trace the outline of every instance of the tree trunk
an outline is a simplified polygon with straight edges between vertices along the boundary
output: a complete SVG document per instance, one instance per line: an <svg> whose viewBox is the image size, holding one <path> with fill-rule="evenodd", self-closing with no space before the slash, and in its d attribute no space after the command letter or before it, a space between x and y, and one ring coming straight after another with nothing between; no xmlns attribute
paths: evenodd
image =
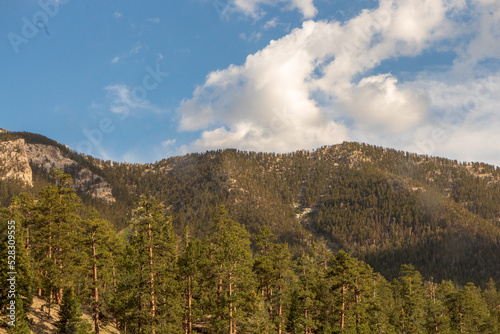
<svg viewBox="0 0 500 334"><path fill-rule="evenodd" d="M342 332L344 329L345 311L345 285L343 285L342 288L342 297L341 314L341 326Z"/></svg>
<svg viewBox="0 0 500 334"><path fill-rule="evenodd" d="M273 294L272 286L271 288L268 284L267 289L267 294L269 305L269 314L271 321L274 321L273 306L272 302L273 302L272 298Z"/></svg>
<svg viewBox="0 0 500 334"><path fill-rule="evenodd" d="M190 275L188 278L188 284L187 288L188 292L187 297L187 306L188 310L187 315L186 334L192 334L192 297L191 284L192 278Z"/></svg>
<svg viewBox="0 0 500 334"><path fill-rule="evenodd" d="M232 281L231 283L232 277L231 272L229 272L229 296L230 300L229 307L229 334L233 334L233 304L231 300L232 296Z"/></svg>
<svg viewBox="0 0 500 334"><path fill-rule="evenodd" d="M308 318L308 312L307 307L305 310L304 318L307 322ZM309 329L307 325L307 324L303 327L305 327L305 334L309 334Z"/></svg>
<svg viewBox="0 0 500 334"><path fill-rule="evenodd" d="M152 224L148 223L148 232L149 246L150 268L150 286L151 308L151 313L152 321L151 325L152 329L151 330L152 334L156 334L155 325L156 318L155 299L154 281L153 258L153 250L151 245L152 241L152 236L151 225Z"/></svg>
<svg viewBox="0 0 500 334"><path fill-rule="evenodd" d="M99 334L99 307L98 302L99 304L98 286L97 265L96 253L95 240L92 240L93 263L93 267L94 299L94 308L93 312L94 322L94 326L95 334Z"/></svg>
<svg viewBox="0 0 500 334"><path fill-rule="evenodd" d="M279 277L280 283L278 287L279 291L279 294L278 299L279 297L278 304L278 315L279 319L278 326L278 334L281 334L282 330L282 302L281 298L282 294L282 287L281 282L282 276L280 271Z"/></svg>

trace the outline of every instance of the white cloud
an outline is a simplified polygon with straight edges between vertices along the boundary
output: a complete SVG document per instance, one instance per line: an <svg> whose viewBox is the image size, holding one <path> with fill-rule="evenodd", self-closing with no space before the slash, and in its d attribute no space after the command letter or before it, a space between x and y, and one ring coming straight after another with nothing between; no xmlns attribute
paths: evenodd
<svg viewBox="0 0 500 334"><path fill-rule="evenodd" d="M258 32L252 32L252 33L247 35L246 33L240 33L240 35L239 37L243 40L249 42L257 41L262 37L262 33Z"/></svg>
<svg viewBox="0 0 500 334"><path fill-rule="evenodd" d="M139 111L146 112L152 112L159 113L163 111L160 108L154 105L144 97L140 95L139 91L146 91L143 89L138 91L135 87L131 88L126 85L111 85L104 88L107 93L107 97L109 101L109 110L113 113L121 115L122 118L127 117L130 113Z"/></svg>
<svg viewBox="0 0 500 334"><path fill-rule="evenodd" d="M117 11L116 10L113 14L114 17L117 18L121 18L123 16L122 13L121 13Z"/></svg>
<svg viewBox="0 0 500 334"><path fill-rule="evenodd" d="M356 126L363 130L380 131L386 133L396 133L409 130L413 127L417 126L427 117L428 104L425 96L419 95L409 90L402 90L397 87L397 79L387 74L364 78L355 86L345 91L339 99L344 105L349 114L356 122Z"/></svg>
<svg viewBox="0 0 500 334"><path fill-rule="evenodd" d="M147 21L151 23L156 24L160 23L160 18L156 17L154 18L147 18Z"/></svg>
<svg viewBox="0 0 500 334"><path fill-rule="evenodd" d="M265 5L284 6L285 9L290 10L297 10L301 13L303 17L307 19L312 18L317 14L317 10L313 3L313 0L234 0L233 9L242 12L246 15L254 17L259 17L263 15L263 12L260 5Z"/></svg>
<svg viewBox="0 0 500 334"><path fill-rule="evenodd" d="M208 75L204 84L196 88L191 98L183 101L178 110L180 117L180 130L201 132L199 139L182 148L186 151L197 151L211 148L230 147L268 151L290 151L302 148L311 148L344 140L366 141L375 144L415 150L431 154L438 153L448 156L457 152L469 152L471 157L487 153L480 141L487 138L480 130L496 139L500 122L498 114L500 94L480 94L480 106L472 94L473 105L459 123L450 121L449 111L461 109L472 92L481 92L479 78L486 72L478 70L481 61L492 58L500 59L500 2L487 0L475 0L471 6L463 0L380 0L379 7L372 10L364 10L356 17L346 22L307 21L299 28L247 58L244 64L212 72ZM448 50L459 50L456 64L447 71L432 75L423 71L411 81L398 82L397 75L371 73L383 62L402 57L414 57L429 49L441 47L443 40ZM260 0L234 2L249 14L258 15L259 5L268 3ZM464 26L463 16L472 11L472 26ZM472 66L472 74L459 70L462 63ZM500 149L488 144L494 155L500 156ZM428 138L437 138L429 150ZM312 1L303 2L295 1L303 5Z"/></svg>
<svg viewBox="0 0 500 334"><path fill-rule="evenodd" d="M464 82L458 82L447 79L438 80L424 77L411 84L415 91L430 91L434 93L429 95L435 114L428 124L419 128L415 131L412 143L408 144L408 150L433 155L442 155L462 160L473 161L487 161L500 166L500 156L498 146L500 139L500 112L500 101L498 97L500 93L500 72L484 78L480 79L474 79Z"/></svg>
<svg viewBox="0 0 500 334"><path fill-rule="evenodd" d="M278 25L279 21L277 17L275 17L265 23L263 27L264 30L267 30L276 27Z"/></svg>
<svg viewBox="0 0 500 334"><path fill-rule="evenodd" d="M236 147L246 149L285 151L301 148L312 148L326 143L339 142L346 136L346 130L342 125L327 119L314 100L310 98L307 80L314 69L315 58L310 49L312 45L304 43L318 32L317 25L309 21L304 29L297 29L290 35L249 57L244 66L231 66L225 70L213 72L207 78L205 85L197 88L192 99L183 101L179 110L181 114L180 129L185 130L196 130L209 128L193 146L195 150L218 147Z"/></svg>
<svg viewBox="0 0 500 334"><path fill-rule="evenodd" d="M497 59L500 54L500 2L493 0L474 0L474 4L473 19L468 24L468 31L472 34L472 38L469 43L464 45L459 51L460 56L457 60L455 65L457 73L472 75L473 71L477 70L476 65L481 61L493 58Z"/></svg>
<svg viewBox="0 0 500 334"><path fill-rule="evenodd" d="M116 57L112 59L111 63L113 63L113 64L118 62L120 59L120 57Z"/></svg>
<svg viewBox="0 0 500 334"><path fill-rule="evenodd" d="M166 141L162 142L162 146L164 147L168 147L174 145L176 143L176 139L167 139L169 140L164 140Z"/></svg>

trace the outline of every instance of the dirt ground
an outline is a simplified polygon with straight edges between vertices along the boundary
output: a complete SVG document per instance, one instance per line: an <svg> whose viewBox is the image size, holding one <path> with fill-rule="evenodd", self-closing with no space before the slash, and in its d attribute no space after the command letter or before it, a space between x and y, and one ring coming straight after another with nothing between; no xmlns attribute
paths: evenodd
<svg viewBox="0 0 500 334"><path fill-rule="evenodd" d="M59 305L53 305L50 311L50 316L49 316L47 307L42 310L42 305L46 304L44 300L34 297L32 305L28 314L29 324L30 329L32 334L49 334L56 333L56 328L54 324L59 320L58 315L59 309ZM111 325L101 328L101 334L119 334L118 329ZM83 318L88 320L91 324L91 315L84 313ZM0 327L0 334L7 334L6 330Z"/></svg>

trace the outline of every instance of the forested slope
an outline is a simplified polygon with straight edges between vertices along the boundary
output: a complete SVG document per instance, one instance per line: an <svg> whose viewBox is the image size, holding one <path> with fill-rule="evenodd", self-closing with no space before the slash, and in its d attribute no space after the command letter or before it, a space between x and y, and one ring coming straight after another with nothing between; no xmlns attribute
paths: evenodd
<svg viewBox="0 0 500 334"><path fill-rule="evenodd" d="M292 253L296 256L309 249L316 238L324 238L333 251L343 249L364 260L389 279L396 276L401 264L411 262L427 278L450 279L463 284L469 281L481 284L491 277L500 280L500 170L496 167L478 163L462 163L442 158L423 156L359 143L345 143L338 145L323 147L314 151L300 151L287 154L244 152L233 150L222 150L171 158L148 164L115 163L77 154L57 143L63 155L75 162L64 170L75 177L82 168L87 168L111 185L115 203L105 202L87 195L84 191L77 191L86 206L93 206L119 230L128 228L132 207L141 194L149 194L165 205L168 214L172 216L174 231L180 235L188 225L196 238L206 235L211 212L216 205L224 204L233 218L242 223L253 236L264 226L269 226L281 242L287 242ZM48 171L32 164L35 183L33 188L22 187L18 182L4 180L0 191L3 204L7 205L11 196L23 191L34 193L49 182ZM33 144L56 145L44 136L24 133L5 135L24 139Z"/></svg>

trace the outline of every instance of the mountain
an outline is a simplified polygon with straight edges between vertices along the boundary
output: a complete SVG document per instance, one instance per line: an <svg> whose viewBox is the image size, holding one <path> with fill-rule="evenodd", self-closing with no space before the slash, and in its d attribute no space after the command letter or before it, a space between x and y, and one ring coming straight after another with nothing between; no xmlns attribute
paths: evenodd
<svg viewBox="0 0 500 334"><path fill-rule="evenodd" d="M342 249L365 261L389 279L396 277L401 264L411 263L427 278L450 279L463 284L470 281L481 284L490 278L500 281L500 168L482 163L464 163L442 158L426 156L363 144L347 142L310 151L300 151L284 154L245 152L234 150L220 150L169 158L154 163L142 164L117 163L79 154L63 145L40 135L24 132L9 132L3 129L0 135L0 201L7 207L10 197L21 192L35 193L51 181L49 173L54 167L72 175L75 188L87 206L95 207L120 230L127 228L131 209L141 194L151 194L164 203L173 219L175 231L180 235L187 225L196 237L207 233L207 223L217 204L225 204L233 219L243 224L253 236L267 224L280 241L289 243L292 253L297 255L313 246L315 239L323 239L334 252Z"/></svg>

